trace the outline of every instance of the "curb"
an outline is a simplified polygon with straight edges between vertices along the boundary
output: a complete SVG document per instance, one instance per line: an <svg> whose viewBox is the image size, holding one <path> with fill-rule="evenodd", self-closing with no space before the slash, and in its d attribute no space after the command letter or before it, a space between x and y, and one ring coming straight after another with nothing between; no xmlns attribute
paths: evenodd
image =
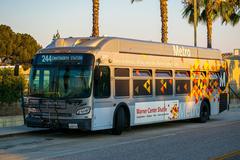
<svg viewBox="0 0 240 160"><path fill-rule="evenodd" d="M240 104L233 104L235 105L231 104L233 105L229 105L230 110L231 109L240 108Z"/></svg>
<svg viewBox="0 0 240 160"><path fill-rule="evenodd" d="M1 130L5 130L4 129L0 129L0 134L0 138L10 137L20 135L26 135L32 133L38 133L36 132L41 133L48 133L49 131L49 129L37 128L39 129L29 128L29 130L23 129L25 130L20 130L10 131L12 129L7 128L9 129L9 132L6 131L2 131L7 133L1 133Z"/></svg>

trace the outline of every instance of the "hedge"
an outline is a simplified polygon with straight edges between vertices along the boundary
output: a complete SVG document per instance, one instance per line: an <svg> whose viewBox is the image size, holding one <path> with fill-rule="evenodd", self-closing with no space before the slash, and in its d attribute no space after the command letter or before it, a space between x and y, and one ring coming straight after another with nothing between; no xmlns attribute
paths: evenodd
<svg viewBox="0 0 240 160"><path fill-rule="evenodd" d="M13 69L9 68L2 68L4 69L0 69L0 103L7 103L9 104L14 103L18 101L21 95L21 88L25 88L26 83L23 75L18 76L14 76L14 72Z"/></svg>

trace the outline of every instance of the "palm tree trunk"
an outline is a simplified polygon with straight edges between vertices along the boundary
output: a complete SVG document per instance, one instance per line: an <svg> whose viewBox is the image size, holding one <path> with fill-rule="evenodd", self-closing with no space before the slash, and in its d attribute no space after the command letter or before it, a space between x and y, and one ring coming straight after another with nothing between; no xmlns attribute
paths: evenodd
<svg viewBox="0 0 240 160"><path fill-rule="evenodd" d="M93 20L92 33L92 37L99 37L99 0L92 0L93 4Z"/></svg>
<svg viewBox="0 0 240 160"><path fill-rule="evenodd" d="M212 16L212 0L207 0L206 11L207 28L207 46L208 48L212 48L212 27L213 23Z"/></svg>
<svg viewBox="0 0 240 160"><path fill-rule="evenodd" d="M167 0L160 0L160 12L161 16L162 30L162 37L161 39L162 43L167 43L168 39L168 7Z"/></svg>

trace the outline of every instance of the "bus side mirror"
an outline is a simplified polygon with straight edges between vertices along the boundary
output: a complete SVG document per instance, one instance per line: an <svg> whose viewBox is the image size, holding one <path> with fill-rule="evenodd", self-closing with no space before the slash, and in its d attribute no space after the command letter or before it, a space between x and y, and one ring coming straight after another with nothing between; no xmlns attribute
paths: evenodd
<svg viewBox="0 0 240 160"><path fill-rule="evenodd" d="M14 76L19 76L19 65L17 63L14 68Z"/></svg>

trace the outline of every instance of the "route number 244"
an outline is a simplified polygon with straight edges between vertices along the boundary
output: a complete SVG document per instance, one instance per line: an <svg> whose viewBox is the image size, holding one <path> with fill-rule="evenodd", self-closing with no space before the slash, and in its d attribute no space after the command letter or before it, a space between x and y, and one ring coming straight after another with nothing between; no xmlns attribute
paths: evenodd
<svg viewBox="0 0 240 160"><path fill-rule="evenodd" d="M42 62L45 63L53 61L52 60L52 56L50 55L42 55Z"/></svg>

